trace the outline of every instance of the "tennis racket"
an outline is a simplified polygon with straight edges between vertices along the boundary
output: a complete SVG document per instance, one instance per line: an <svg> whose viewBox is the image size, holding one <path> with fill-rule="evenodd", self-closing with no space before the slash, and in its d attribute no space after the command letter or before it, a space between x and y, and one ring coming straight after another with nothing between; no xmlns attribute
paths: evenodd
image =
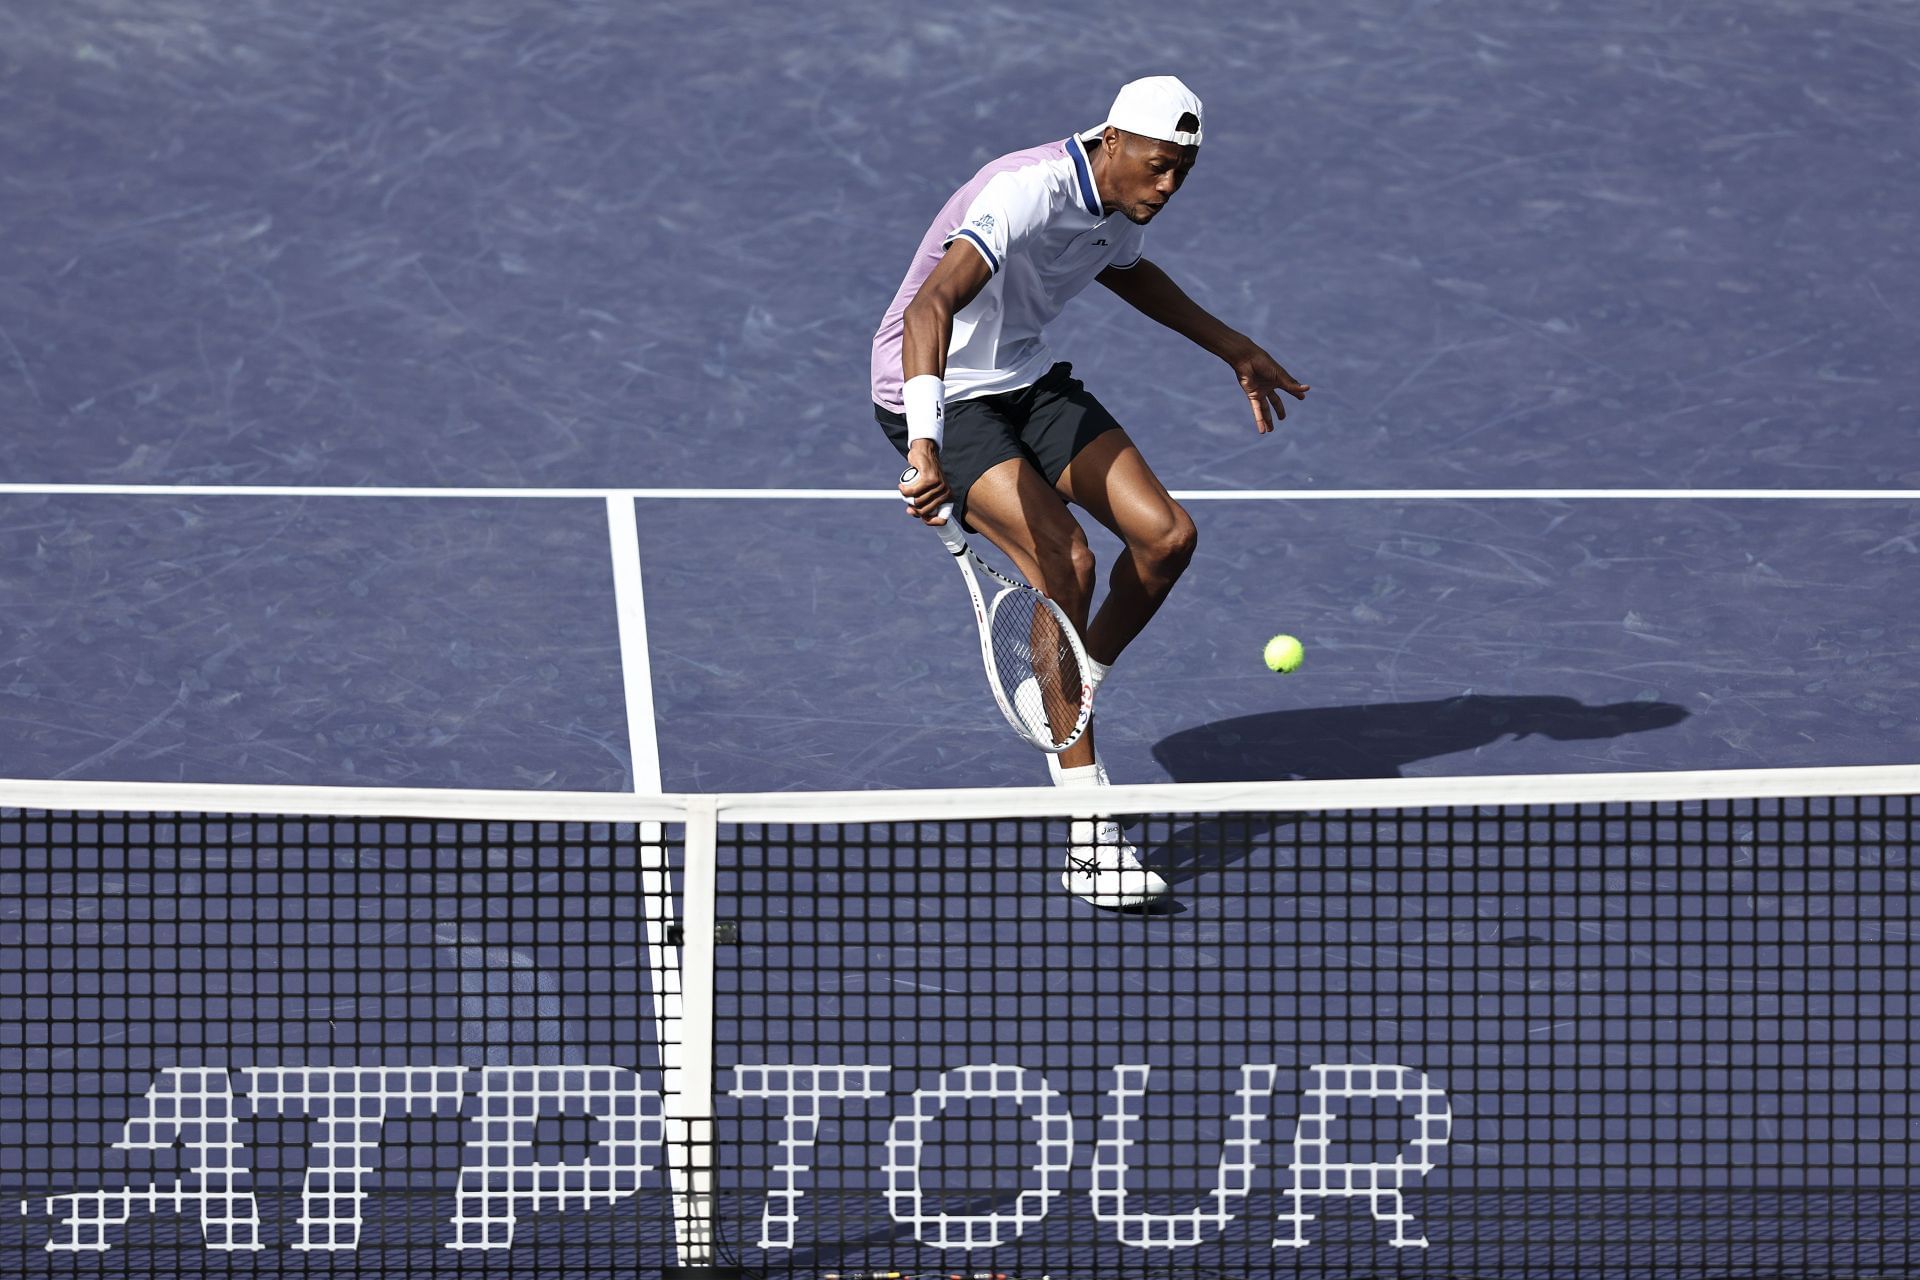
<svg viewBox="0 0 1920 1280"><path fill-rule="evenodd" d="M1084 733L1091 717L1093 688L1082 641L1065 613L1041 591L996 570L972 550L950 503L938 511L947 523L933 527L962 571L974 609L988 685L1003 716L1021 738L1045 752L1056 754L1070 748ZM985 599L978 575L983 572L1000 585L990 602ZM901 477L902 484L913 480L918 469L909 467Z"/></svg>

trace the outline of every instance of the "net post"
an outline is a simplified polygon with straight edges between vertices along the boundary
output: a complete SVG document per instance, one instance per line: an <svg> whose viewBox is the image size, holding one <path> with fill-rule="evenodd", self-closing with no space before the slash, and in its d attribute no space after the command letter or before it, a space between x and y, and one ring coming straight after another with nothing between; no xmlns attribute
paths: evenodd
<svg viewBox="0 0 1920 1280"><path fill-rule="evenodd" d="M680 975L682 1016L678 1036L664 1058L666 1135L678 1266L665 1269L667 1280L729 1280L738 1272L715 1266L713 1088L718 803L714 796L687 797L684 828L683 894Z"/></svg>

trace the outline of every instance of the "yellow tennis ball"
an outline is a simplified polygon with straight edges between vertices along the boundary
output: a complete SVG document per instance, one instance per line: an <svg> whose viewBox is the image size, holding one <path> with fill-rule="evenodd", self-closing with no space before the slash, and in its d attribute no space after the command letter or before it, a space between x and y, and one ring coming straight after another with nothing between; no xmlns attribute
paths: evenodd
<svg viewBox="0 0 1920 1280"><path fill-rule="evenodd" d="M1304 648L1300 641L1291 635L1281 634L1270 639L1264 649L1264 660L1270 670L1283 673L1294 672L1301 664L1304 657Z"/></svg>

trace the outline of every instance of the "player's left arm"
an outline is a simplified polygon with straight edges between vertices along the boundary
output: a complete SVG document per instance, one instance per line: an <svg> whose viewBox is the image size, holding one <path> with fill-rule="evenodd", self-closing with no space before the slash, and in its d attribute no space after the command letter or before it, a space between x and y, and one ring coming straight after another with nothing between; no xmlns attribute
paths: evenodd
<svg viewBox="0 0 1920 1280"><path fill-rule="evenodd" d="M1280 391L1302 400L1310 387L1295 380L1276 360L1255 342L1224 324L1191 299L1164 271L1143 257L1127 268L1108 267L1097 278L1099 282L1145 315L1184 336L1227 362L1233 369L1250 402L1259 433L1268 433L1286 414Z"/></svg>

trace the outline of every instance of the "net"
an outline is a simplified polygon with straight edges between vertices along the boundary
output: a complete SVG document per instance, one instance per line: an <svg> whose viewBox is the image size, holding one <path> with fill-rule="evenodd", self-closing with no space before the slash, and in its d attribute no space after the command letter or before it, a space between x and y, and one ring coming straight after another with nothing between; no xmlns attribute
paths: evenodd
<svg viewBox="0 0 1920 1280"><path fill-rule="evenodd" d="M380 1274L491 1265L515 1274L636 1275L673 1262L672 1198L644 1210L636 1191L663 1165L670 1132L663 1096L683 1050L669 836L658 823L558 823L11 811L0 817L0 1179L0 1273L20 1277L83 1270L118 1276L192 1276L240 1267L267 1274L342 1266Z"/></svg>
<svg viewBox="0 0 1920 1280"><path fill-rule="evenodd" d="M1097 912L1061 888L1070 798L1054 792L659 798L290 795L275 817L8 809L0 818L0 1269L10 1275L403 1274L1126 1277L1897 1277L1916 1273L1911 1000L1916 899L1908 892L1918 773L1893 771L1115 789L1128 839L1175 887L1170 906L1147 915ZM63 800L44 788L13 788L0 803ZM315 814L350 802L386 816Z"/></svg>

